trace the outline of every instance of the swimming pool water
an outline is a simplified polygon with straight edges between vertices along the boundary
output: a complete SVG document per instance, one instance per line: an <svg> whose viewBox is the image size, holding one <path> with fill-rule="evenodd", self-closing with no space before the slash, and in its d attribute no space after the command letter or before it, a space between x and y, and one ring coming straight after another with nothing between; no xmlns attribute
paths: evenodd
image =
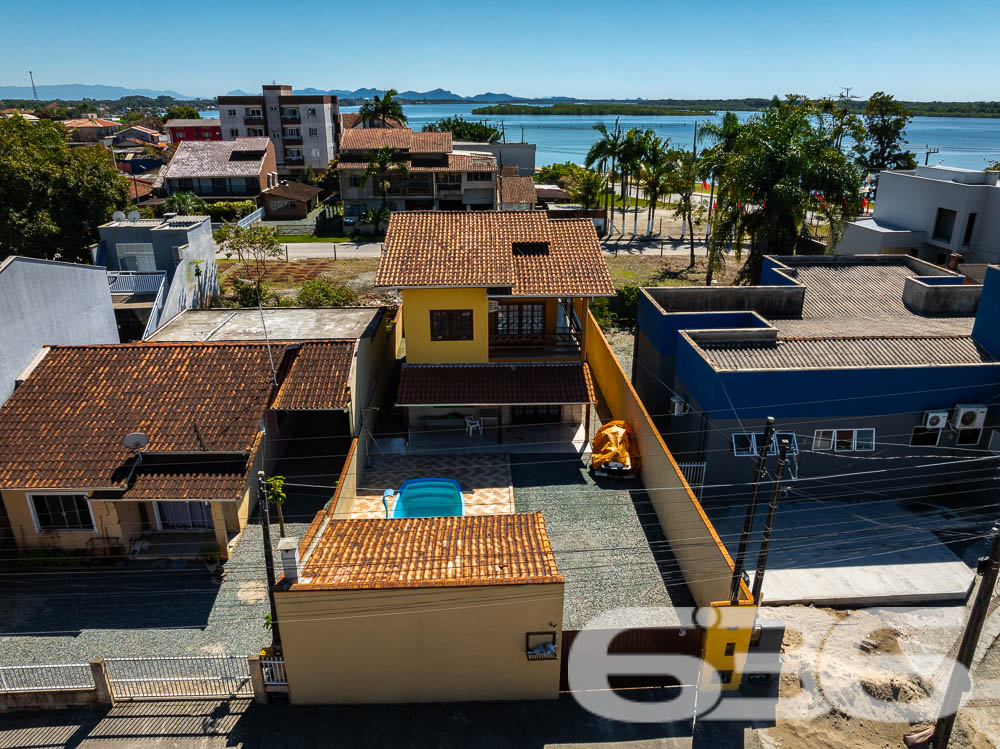
<svg viewBox="0 0 1000 749"><path fill-rule="evenodd" d="M407 479L400 488L399 494L391 513L392 518L460 516L464 514L464 505L460 486L456 480L444 478Z"/></svg>

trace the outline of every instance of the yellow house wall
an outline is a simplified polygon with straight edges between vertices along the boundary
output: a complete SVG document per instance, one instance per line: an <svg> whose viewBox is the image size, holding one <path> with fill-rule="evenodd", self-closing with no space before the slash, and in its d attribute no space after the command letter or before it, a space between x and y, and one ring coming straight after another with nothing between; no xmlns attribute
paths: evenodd
<svg viewBox="0 0 1000 749"><path fill-rule="evenodd" d="M731 607L728 602L730 585L734 564L702 507L695 497L592 315L588 313L586 320L586 344L587 362L614 418L625 419L634 429L642 462L641 478L691 594L699 607L713 607L727 622L708 630L703 645L704 659L717 670L733 670L733 681L723 689L737 689L755 615L749 589L741 582L739 606ZM724 656L725 642L736 642L735 655Z"/></svg>
<svg viewBox="0 0 1000 749"><path fill-rule="evenodd" d="M407 362L412 363L484 363L488 361L488 306L485 288L472 289L405 289L401 292L404 312L403 319ZM430 314L431 310L473 310L473 341L432 341L430 335Z"/></svg>
<svg viewBox="0 0 1000 749"><path fill-rule="evenodd" d="M334 591L278 591L275 596L292 704L381 703L492 700L556 699L559 693L559 660L528 661L525 656L525 633L535 631L557 631L560 645L563 602L563 583L539 585L504 585L463 588L429 588Z"/></svg>
<svg viewBox="0 0 1000 749"><path fill-rule="evenodd" d="M124 537L119 521L118 512L114 502L102 501L91 501L91 507L97 531L36 531L29 505L28 495L32 493L19 490L3 490L2 494L9 520L18 548L23 549L42 548L83 549L88 548L88 541L106 536L114 542L124 545L128 542L128 536ZM38 491L42 494L48 492Z"/></svg>

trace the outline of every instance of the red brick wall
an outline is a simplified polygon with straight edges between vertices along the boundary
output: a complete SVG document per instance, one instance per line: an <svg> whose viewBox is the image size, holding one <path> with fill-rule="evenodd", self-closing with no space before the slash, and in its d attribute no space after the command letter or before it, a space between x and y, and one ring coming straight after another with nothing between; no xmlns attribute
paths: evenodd
<svg viewBox="0 0 1000 749"><path fill-rule="evenodd" d="M273 143L269 140L267 145L260 175L260 190L263 191L269 187L267 180L269 174L276 171L276 158Z"/></svg>

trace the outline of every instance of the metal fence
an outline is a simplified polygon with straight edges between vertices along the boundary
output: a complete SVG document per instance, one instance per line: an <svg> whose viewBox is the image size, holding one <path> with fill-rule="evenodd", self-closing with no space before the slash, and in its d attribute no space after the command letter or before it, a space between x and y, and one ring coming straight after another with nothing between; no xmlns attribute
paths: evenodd
<svg viewBox="0 0 1000 749"><path fill-rule="evenodd" d="M285 670L285 663L282 658L268 657L261 657L260 662L265 687L280 686L287 686L288 682Z"/></svg>
<svg viewBox="0 0 1000 749"><path fill-rule="evenodd" d="M58 664L31 666L0 666L0 692L29 691L40 691L60 689L91 689L96 688L90 663L80 664Z"/></svg>
<svg viewBox="0 0 1000 749"><path fill-rule="evenodd" d="M164 306L167 287L165 276L164 276L160 285L153 305L149 313L149 317L145 328L142 335L142 339L148 338L159 326L162 311Z"/></svg>
<svg viewBox="0 0 1000 749"><path fill-rule="evenodd" d="M705 481L706 463L701 461L700 463L680 463L678 466L684 476L696 498L701 500L702 490Z"/></svg>
<svg viewBox="0 0 1000 749"><path fill-rule="evenodd" d="M179 697L216 697L253 696L253 689L246 656L200 656L196 657L112 658L105 661L109 681L114 698L121 699Z"/></svg>
<svg viewBox="0 0 1000 749"><path fill-rule="evenodd" d="M261 221L264 215L264 208L262 207L242 218L237 221L238 226L242 227L246 227Z"/></svg>
<svg viewBox="0 0 1000 749"><path fill-rule="evenodd" d="M166 278L166 273L162 271L108 271L109 290L113 294L139 294L156 293Z"/></svg>

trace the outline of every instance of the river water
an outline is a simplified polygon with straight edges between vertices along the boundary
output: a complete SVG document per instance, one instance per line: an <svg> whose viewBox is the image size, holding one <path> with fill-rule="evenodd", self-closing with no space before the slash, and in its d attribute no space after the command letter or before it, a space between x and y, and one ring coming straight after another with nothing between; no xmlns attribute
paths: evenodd
<svg viewBox="0 0 1000 749"><path fill-rule="evenodd" d="M426 104L404 105L404 111L413 129L418 130L424 125L446 117L460 115L469 120L483 120L498 127L502 127L508 141L519 142L523 140L537 145L536 162L539 166L568 161L583 163L588 149L598 136L592 126L599 121L613 126L615 116L575 116L537 115L490 117L471 114L471 110L481 104L460 102L451 104ZM995 161L1000 161L1000 119L975 118L915 117L906 130L907 141L922 164L926 155L930 164L942 163L951 166L980 169ZM623 129L634 127L641 129L652 128L661 137L669 138L674 147L691 148L695 122L718 121L722 116L712 116L621 116L620 122ZM218 111L201 112L203 117L218 117ZM753 113L740 112L739 117L744 120ZM927 154L927 147L940 149L937 153ZM357 111L357 107L343 107L341 111Z"/></svg>

